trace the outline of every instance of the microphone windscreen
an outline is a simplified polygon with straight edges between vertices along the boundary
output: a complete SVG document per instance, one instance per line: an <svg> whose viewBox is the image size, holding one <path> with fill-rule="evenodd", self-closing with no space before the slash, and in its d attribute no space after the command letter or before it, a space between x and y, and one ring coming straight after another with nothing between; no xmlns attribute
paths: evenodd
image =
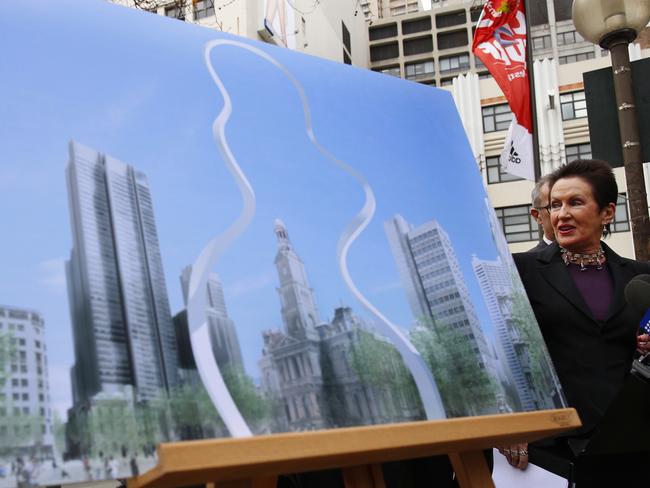
<svg viewBox="0 0 650 488"><path fill-rule="evenodd" d="M624 290L624 293L627 303L640 311L644 312L650 308L650 274L642 274L634 277L626 286Z"/></svg>

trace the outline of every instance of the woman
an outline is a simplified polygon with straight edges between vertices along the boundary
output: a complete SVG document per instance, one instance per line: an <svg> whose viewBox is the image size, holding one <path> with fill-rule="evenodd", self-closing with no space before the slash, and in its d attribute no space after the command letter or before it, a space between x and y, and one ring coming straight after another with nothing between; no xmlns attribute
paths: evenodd
<svg viewBox="0 0 650 488"><path fill-rule="evenodd" d="M615 214L618 189L612 170L606 162L595 160L577 160L561 167L549 177L550 195L548 211L557 241L537 253L522 253L513 255L569 405L575 407L584 427L554 441L554 447L569 453L567 438L587 439L617 394L629 370L636 350L650 352L648 334L636 337L641 314L625 303L623 292L627 283L636 275L650 272L650 265L621 257L600 240L608 234ZM526 443L500 450L514 467L525 469L528 463L528 451ZM612 467L610 463L602 472L597 465L592 478L601 480ZM583 486L595 486L588 480Z"/></svg>

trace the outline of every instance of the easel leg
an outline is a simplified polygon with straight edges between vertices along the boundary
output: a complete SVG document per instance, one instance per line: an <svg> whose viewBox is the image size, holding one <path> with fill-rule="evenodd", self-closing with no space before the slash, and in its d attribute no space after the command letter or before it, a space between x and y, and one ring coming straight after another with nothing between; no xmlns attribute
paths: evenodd
<svg viewBox="0 0 650 488"><path fill-rule="evenodd" d="M344 468L342 471L345 488L385 488L385 484L380 464L374 464L372 465L359 466L348 468Z"/></svg>
<svg viewBox="0 0 650 488"><path fill-rule="evenodd" d="M225 481L206 484L206 488L276 488L277 484L277 476L268 476L270 477L254 478L254 479L230 481Z"/></svg>
<svg viewBox="0 0 650 488"><path fill-rule="evenodd" d="M462 488L495 488L495 486L488 468L483 452L479 451L473 451L454 453L449 454L450 459L460 486Z"/></svg>

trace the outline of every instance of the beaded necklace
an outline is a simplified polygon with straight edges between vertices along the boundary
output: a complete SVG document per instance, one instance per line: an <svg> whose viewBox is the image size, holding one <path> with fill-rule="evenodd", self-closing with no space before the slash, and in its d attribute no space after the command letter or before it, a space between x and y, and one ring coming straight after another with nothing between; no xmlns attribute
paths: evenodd
<svg viewBox="0 0 650 488"><path fill-rule="evenodd" d="M587 266L595 266L597 270L603 269L603 265L606 261L606 256L601 246L597 252L584 254L572 252L562 247L560 248L565 265L574 264L580 266L580 271L585 271Z"/></svg>

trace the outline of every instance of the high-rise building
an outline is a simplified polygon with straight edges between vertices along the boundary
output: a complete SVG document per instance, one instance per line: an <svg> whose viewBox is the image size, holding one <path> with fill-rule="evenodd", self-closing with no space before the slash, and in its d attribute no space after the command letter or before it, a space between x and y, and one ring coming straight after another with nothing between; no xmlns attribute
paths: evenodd
<svg viewBox="0 0 650 488"><path fill-rule="evenodd" d="M509 303L512 292L512 281L506 268L498 257L496 261L482 260L473 255L472 265L492 322L495 327L499 350L499 356L506 366L505 371L507 381L515 387L521 407L525 410L535 410L534 398L532 393L533 385L527 378L516 350L517 345L523 345L523 338L513 328L508 319L511 315Z"/></svg>
<svg viewBox="0 0 650 488"><path fill-rule="evenodd" d="M14 454L48 456L53 454L52 412L49 387L47 349L45 342L44 320L39 312L15 307L0 306L0 451L9 451Z"/></svg>
<svg viewBox="0 0 650 488"><path fill-rule="evenodd" d="M493 359L474 308L472 301L453 247L447 234L435 219L416 228L410 224L399 214L385 223L385 230L414 318L423 326L453 328L469 342L478 359L479 366L493 376Z"/></svg>
<svg viewBox="0 0 650 488"><path fill-rule="evenodd" d="M557 380L546 353L532 355L530 351L532 347L539 347L542 343L541 336L537 344L531 344L531 338L525 336L524 332L517 322L523 320L528 323L534 323L534 316L531 310L517 310L514 304L517 294L523 299L525 292L523 286L499 257L494 261L480 259L473 255L472 265L491 319L496 331L501 366L505 367L506 381L512 385L516 391L520 408L524 410L533 410L560 407L562 403ZM539 365L532 365L533 361L538 361ZM526 315L517 318L517 313ZM535 382L535 374L540 376Z"/></svg>
<svg viewBox="0 0 650 488"><path fill-rule="evenodd" d="M218 364L221 368L234 367L243 371L243 363L241 350L234 322L228 315L224 294L223 287L216 273L211 273L207 282L206 318L208 322L212 349ZM184 301L187 305L187 297L192 267L187 265L183 270L180 278ZM186 327L186 316L183 315Z"/></svg>
<svg viewBox="0 0 650 488"><path fill-rule="evenodd" d="M86 402L100 392L110 394L135 391L136 401L152 399L178 382L177 352L148 181L144 174L108 155L103 154L72 141L69 146L69 162L66 170L73 241L71 256L66 267L76 363L73 369L73 383L74 403Z"/></svg>

